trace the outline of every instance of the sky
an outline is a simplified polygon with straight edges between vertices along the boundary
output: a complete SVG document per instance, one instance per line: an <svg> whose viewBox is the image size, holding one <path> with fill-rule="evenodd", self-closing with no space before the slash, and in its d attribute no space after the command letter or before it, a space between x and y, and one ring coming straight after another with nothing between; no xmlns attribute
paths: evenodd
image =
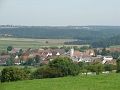
<svg viewBox="0 0 120 90"><path fill-rule="evenodd" d="M120 0L0 0L0 25L19 25L38 26L66 26L71 25L75 26L92 25L105 25L116 26L120 26Z"/></svg>

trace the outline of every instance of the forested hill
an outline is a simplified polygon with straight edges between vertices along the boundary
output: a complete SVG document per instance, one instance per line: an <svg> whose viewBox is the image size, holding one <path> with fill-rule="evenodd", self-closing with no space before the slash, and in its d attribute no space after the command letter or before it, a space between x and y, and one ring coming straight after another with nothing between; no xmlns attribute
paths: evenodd
<svg viewBox="0 0 120 90"><path fill-rule="evenodd" d="M112 37L112 38L98 41L93 42L92 45L94 48L101 47L107 47L115 45L120 45L120 34L115 37Z"/></svg>
<svg viewBox="0 0 120 90"><path fill-rule="evenodd" d="M61 39L59 38L66 39L71 39L69 38L73 39L88 40L101 40L117 36L119 33L120 35L120 27L102 27L104 26L100 27L96 26L92 27L94 26L84 27L78 27L72 26L74 27L26 27L10 28L0 28L0 34L7 34L14 35L11 37L20 38L36 38L47 39L45 38L54 39L52 38L57 39Z"/></svg>

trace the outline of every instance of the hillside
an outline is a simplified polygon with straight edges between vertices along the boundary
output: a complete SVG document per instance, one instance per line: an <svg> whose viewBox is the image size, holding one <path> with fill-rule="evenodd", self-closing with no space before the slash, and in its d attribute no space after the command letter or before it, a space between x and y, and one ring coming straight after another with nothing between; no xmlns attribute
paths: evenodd
<svg viewBox="0 0 120 90"><path fill-rule="evenodd" d="M91 45L95 48L100 47L108 47L112 45L119 45L120 43L119 44L120 36L119 38L120 31L120 27L118 26L72 26L56 27L44 26L42 27L38 26L29 26L31 27L26 26L22 26L20 27L0 27L0 37L4 37L21 38L25 38L48 39L76 39L79 41L66 42L63 44L70 45L83 45L87 44L86 45L90 44Z"/></svg>
<svg viewBox="0 0 120 90"><path fill-rule="evenodd" d="M120 88L120 81L119 83L120 74L108 74L104 75L94 75L84 76L68 77L61 78L45 79L41 79L31 80L23 81L15 82L1 83L0 86L0 90L119 90Z"/></svg>
<svg viewBox="0 0 120 90"><path fill-rule="evenodd" d="M92 27L93 26L89 27L74 27L70 26L72 27L25 27L9 28L0 28L0 34L8 34L13 35L10 37L19 38L33 38L46 39L50 38L48 39L76 39L85 40L100 39L104 39L113 37L119 34L120 32L120 27L106 27L108 26L104 27L103 26L99 27L101 26L97 27L98 26L94 27L96 26Z"/></svg>

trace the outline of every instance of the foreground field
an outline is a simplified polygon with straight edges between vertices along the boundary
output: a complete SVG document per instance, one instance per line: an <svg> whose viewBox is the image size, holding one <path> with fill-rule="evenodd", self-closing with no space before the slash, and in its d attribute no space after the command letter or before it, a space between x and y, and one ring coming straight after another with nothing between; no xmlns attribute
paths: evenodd
<svg viewBox="0 0 120 90"><path fill-rule="evenodd" d="M0 50L6 50L7 47L10 46L22 48L26 49L31 48L47 47L53 46L62 47L63 45L66 46L70 46L68 45L64 45L64 41L65 42L75 41L75 39L33 39L19 38L0 38ZM71 46L76 46L80 47L84 45L73 45ZM46 42L46 41L48 41L47 45Z"/></svg>
<svg viewBox="0 0 120 90"><path fill-rule="evenodd" d="M105 75L95 75L85 76L69 77L60 78L48 79L41 79L33 80L21 81L17 82L3 83L0 84L0 90L120 90L120 74L107 74Z"/></svg>

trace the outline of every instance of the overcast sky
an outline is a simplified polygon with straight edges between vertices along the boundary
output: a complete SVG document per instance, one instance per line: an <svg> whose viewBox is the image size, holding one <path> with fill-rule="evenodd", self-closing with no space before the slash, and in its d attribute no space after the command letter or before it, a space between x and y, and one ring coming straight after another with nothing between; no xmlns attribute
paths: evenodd
<svg viewBox="0 0 120 90"><path fill-rule="evenodd" d="M30 25L49 26L59 26L76 25L80 25L78 26L87 25L115 25L120 26L120 0L0 0L0 25L12 24L13 25Z"/></svg>

